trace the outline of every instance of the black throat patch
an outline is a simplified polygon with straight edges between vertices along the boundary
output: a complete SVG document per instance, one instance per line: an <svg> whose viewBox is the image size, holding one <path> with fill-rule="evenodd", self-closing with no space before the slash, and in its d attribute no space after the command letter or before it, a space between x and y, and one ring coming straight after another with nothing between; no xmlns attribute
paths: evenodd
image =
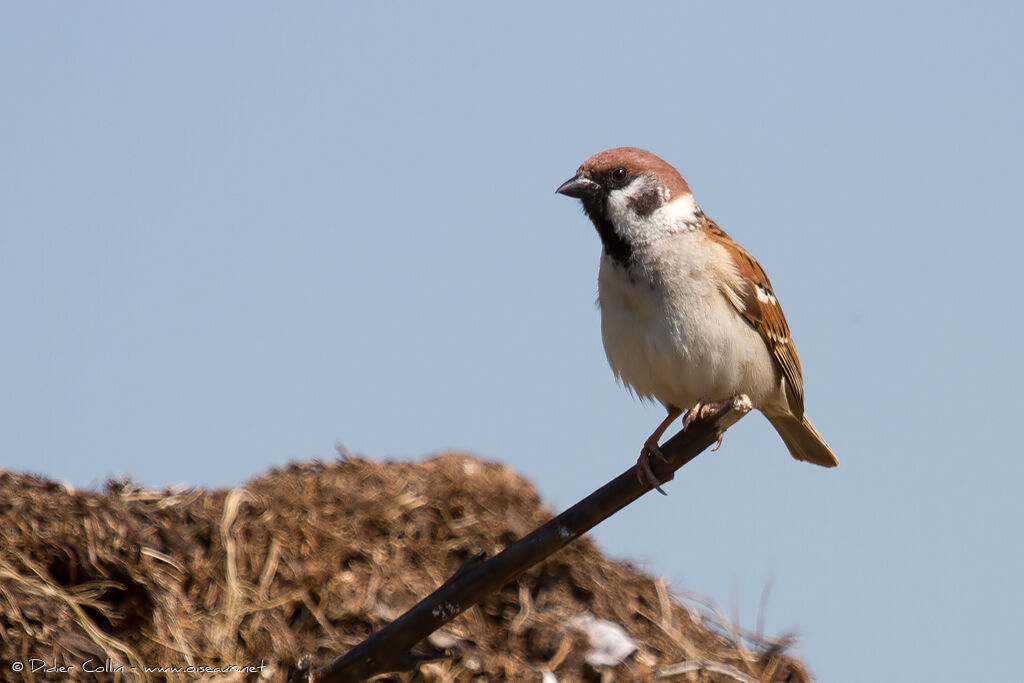
<svg viewBox="0 0 1024 683"><path fill-rule="evenodd" d="M605 215L604 208L605 198L602 193L596 197L584 199L583 204L585 211L597 230L606 253L617 263L626 268L632 255L632 245L615 231L613 223Z"/></svg>

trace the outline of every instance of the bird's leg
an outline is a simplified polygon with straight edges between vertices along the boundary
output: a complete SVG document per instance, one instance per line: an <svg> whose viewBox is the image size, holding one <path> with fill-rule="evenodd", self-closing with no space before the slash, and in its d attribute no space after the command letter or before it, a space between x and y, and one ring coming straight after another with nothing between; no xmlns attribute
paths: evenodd
<svg viewBox="0 0 1024 683"><path fill-rule="evenodd" d="M647 439L642 450L642 454L653 455L657 457L664 462L667 462L660 450L659 441L662 436L667 429L682 413L680 409L673 406L669 406L667 416Z"/></svg>
<svg viewBox="0 0 1024 683"><path fill-rule="evenodd" d="M723 409L730 404L730 400L722 401L714 401L703 398L698 400L694 406L687 410L682 422L684 432L696 419L705 419L710 415ZM717 442L711 452L717 451L721 445L724 437L724 433L719 433Z"/></svg>
<svg viewBox="0 0 1024 683"><path fill-rule="evenodd" d="M671 423L683 413L680 409L673 406L667 406L668 414L646 441L637 462L638 476L641 482L648 483L662 495L667 495L661 487L659 482L650 467L649 460L652 455L667 463L660 449L658 442Z"/></svg>

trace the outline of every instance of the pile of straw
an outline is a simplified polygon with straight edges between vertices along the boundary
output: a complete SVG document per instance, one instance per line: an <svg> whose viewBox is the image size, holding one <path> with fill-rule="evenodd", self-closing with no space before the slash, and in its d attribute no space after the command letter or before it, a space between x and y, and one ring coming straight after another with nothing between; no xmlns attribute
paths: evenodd
<svg viewBox="0 0 1024 683"><path fill-rule="evenodd" d="M78 491L28 475L0 472L0 678L35 680L284 680L297 660L309 654L317 665L348 649L432 591L479 549L493 554L551 517L532 486L505 467L456 453L416 462L376 462L352 458L295 465L266 474L231 491L147 490L127 482L110 482L102 492ZM603 556L589 540L582 538L425 640L420 650L451 656L384 679L405 681L538 680L548 671L560 681L599 680L757 681L810 681L802 664L787 654L788 642L743 635L714 612L685 604L661 582ZM639 648L619 664L595 663L587 635L572 624L581 612L622 626ZM176 667L178 671L147 671L147 667Z"/></svg>

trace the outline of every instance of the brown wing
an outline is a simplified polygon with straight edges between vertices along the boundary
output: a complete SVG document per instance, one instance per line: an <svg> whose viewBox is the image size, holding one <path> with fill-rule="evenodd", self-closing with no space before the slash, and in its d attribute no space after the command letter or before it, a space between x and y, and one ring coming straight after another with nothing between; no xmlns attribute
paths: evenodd
<svg viewBox="0 0 1024 683"><path fill-rule="evenodd" d="M738 278L734 283L722 283L722 291L741 315L756 328L771 351L783 374L791 391L787 395L793 415L798 417L803 415L803 385L801 365L783 312L775 296L770 282L762 267L751 254L737 244L712 220L704 216L705 227L712 239L724 246L731 257Z"/></svg>

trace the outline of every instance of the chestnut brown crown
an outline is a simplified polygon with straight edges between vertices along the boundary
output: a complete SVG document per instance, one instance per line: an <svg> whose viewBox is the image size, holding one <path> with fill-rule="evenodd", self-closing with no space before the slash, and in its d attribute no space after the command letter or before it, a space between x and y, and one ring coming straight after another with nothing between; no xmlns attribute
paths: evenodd
<svg viewBox="0 0 1024 683"><path fill-rule="evenodd" d="M690 188L677 170L667 162L649 151L633 147L619 147L599 152L588 159L579 167L578 174L600 183L607 190L626 184L637 176L644 175L655 178L661 186L668 190L672 199L690 193Z"/></svg>

